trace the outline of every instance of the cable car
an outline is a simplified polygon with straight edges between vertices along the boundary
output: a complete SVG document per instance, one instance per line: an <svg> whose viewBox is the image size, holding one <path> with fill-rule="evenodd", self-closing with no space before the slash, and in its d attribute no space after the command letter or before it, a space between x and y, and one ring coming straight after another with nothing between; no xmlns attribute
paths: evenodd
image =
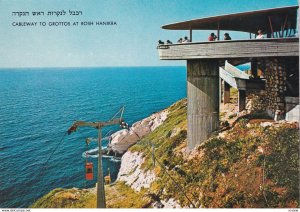
<svg viewBox="0 0 300 212"><path fill-rule="evenodd" d="M108 167L108 175L104 177L105 184L110 184L111 182L110 170Z"/></svg>
<svg viewBox="0 0 300 212"><path fill-rule="evenodd" d="M89 162L89 164L87 161L86 166L86 180L93 180L93 163Z"/></svg>

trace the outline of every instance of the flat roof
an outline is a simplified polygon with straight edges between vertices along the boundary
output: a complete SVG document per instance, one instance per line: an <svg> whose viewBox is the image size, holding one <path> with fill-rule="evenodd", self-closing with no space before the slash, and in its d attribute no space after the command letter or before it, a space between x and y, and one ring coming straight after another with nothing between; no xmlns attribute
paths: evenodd
<svg viewBox="0 0 300 212"><path fill-rule="evenodd" d="M265 33L272 32L269 20L269 16L272 23L273 32L280 31L285 22L285 28L295 29L297 24L297 12L298 6L288 6L290 7L285 7L268 9L252 11L240 13L222 15L218 16L190 20L166 25L162 26L163 29L176 30L215 30L219 29L221 30L238 31L254 33L257 33L258 29L260 29Z"/></svg>

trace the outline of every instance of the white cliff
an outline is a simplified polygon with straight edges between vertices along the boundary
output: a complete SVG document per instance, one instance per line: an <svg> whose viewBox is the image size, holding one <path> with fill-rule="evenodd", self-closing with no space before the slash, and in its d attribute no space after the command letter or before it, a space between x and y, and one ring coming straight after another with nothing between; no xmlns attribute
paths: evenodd
<svg viewBox="0 0 300 212"><path fill-rule="evenodd" d="M143 153L137 152L132 152L128 151L123 155L120 169L118 175L117 181L124 181L126 185L130 186L133 190L139 191L143 188L150 188L151 183L155 180L155 175L154 171L149 171L149 170L145 172L141 167L145 159L143 156Z"/></svg>
<svg viewBox="0 0 300 212"><path fill-rule="evenodd" d="M121 154L125 152L129 147L133 145L141 138L142 138L147 135L154 130L163 123L166 119L168 114L168 110L164 110L157 113L155 113L148 117L144 119L133 124L131 128L128 130L129 129L124 129L112 134L112 140L109 146L113 151Z"/></svg>
<svg viewBox="0 0 300 212"><path fill-rule="evenodd" d="M133 189L138 192L143 188L150 188L151 184L156 180L156 176L153 170L144 171L141 167L145 159L142 152L132 152L128 151L123 155L121 165L118 176L117 181L122 181ZM152 207L155 208L181 208L180 204L175 200L171 198L171 199L156 201L152 203Z"/></svg>
<svg viewBox="0 0 300 212"><path fill-rule="evenodd" d="M136 191L140 192L142 188L150 188L151 184L157 179L154 170L146 170L142 169L142 165L145 161L144 152L131 152L130 150L126 151L129 147L137 143L137 141L147 135L161 125L167 118L168 114L168 110L163 110L133 124L130 130L122 130L112 135L112 140L110 146L111 149L116 152L121 153L125 152L121 160L121 164L118 175L117 181L121 181ZM168 200L161 199L160 201L156 201L152 203L152 207L157 208L181 208L180 204L174 199L166 199ZM175 130L173 134L176 134Z"/></svg>

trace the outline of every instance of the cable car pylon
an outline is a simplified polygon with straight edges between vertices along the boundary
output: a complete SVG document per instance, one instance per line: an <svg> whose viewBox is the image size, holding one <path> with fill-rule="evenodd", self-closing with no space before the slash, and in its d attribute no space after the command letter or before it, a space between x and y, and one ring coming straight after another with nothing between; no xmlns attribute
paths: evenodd
<svg viewBox="0 0 300 212"><path fill-rule="evenodd" d="M67 130L68 135L76 131L78 127L92 127L97 129L98 131L98 166L97 187L97 208L106 208L105 192L104 187L103 167L102 164L102 148L101 144L102 134L102 128L108 126L115 125L119 124L122 129L124 129L128 128L128 125L122 118L124 110L124 105L113 117L113 118L107 121L88 122L86 121L75 121L71 127ZM114 118L120 113L120 118ZM87 167L85 168L89 168L91 167Z"/></svg>

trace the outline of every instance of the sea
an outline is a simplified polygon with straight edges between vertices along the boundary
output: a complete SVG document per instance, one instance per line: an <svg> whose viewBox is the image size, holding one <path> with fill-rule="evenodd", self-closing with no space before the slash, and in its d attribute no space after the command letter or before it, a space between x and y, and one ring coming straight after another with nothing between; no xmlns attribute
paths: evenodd
<svg viewBox="0 0 300 212"><path fill-rule="evenodd" d="M97 158L86 158L83 153L87 150L91 150L97 148L97 142L92 142L87 146L85 142L86 138L97 138L97 130L89 127L82 127L70 135L66 135L66 131L76 120L91 121L109 121L121 107L125 106L123 118L129 125L167 107L186 96L186 67L102 67L100 68L42 68L0 69L0 208L26 208L39 198L56 188L89 188L95 186L97 173ZM112 180L116 180L120 165L120 161L113 158L102 158L104 175L108 174L109 168ZM89 181L85 180L85 166L86 160L94 164L94 180ZM118 125L103 128L102 132L103 136L110 131L120 130ZM104 148L108 141L104 140L102 144Z"/></svg>

